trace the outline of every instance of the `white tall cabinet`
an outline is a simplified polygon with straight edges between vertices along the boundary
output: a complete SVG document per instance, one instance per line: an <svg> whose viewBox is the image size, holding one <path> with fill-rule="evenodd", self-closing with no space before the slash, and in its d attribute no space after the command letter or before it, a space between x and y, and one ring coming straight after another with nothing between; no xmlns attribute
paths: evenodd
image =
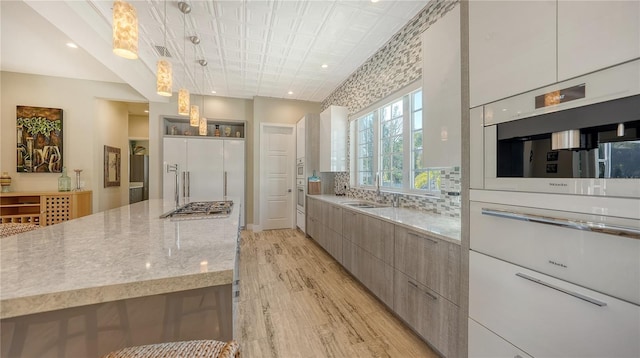
<svg viewBox="0 0 640 358"><path fill-rule="evenodd" d="M456 6L425 31L422 36L423 62L423 115L424 155L425 167L444 167L459 166L461 162L461 144L460 140L461 126L461 68L460 41L460 6Z"/></svg>
<svg viewBox="0 0 640 358"><path fill-rule="evenodd" d="M346 138L348 123L348 108L339 106L330 106L320 114L320 139L319 168L320 172L342 172L347 170L346 165L346 156L347 152L346 143Z"/></svg>

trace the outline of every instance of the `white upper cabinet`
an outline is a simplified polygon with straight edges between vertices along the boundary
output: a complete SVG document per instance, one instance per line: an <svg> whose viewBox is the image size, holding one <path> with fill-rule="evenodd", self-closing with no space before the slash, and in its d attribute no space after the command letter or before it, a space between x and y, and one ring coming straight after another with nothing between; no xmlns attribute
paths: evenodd
<svg viewBox="0 0 640 358"><path fill-rule="evenodd" d="M423 62L423 106L424 154L426 167L442 167L459 166L461 162L461 68L460 45L460 6L456 6L425 31L422 36Z"/></svg>
<svg viewBox="0 0 640 358"><path fill-rule="evenodd" d="M470 83L470 108L537 88L556 82L556 1L537 1L514 0L510 1L469 1L469 49Z"/></svg>
<svg viewBox="0 0 640 358"><path fill-rule="evenodd" d="M343 172L347 170L346 163L346 156L347 152L346 143L347 126L348 118L348 111L346 107L335 106L331 106L320 114L320 143L319 168L320 172Z"/></svg>
<svg viewBox="0 0 640 358"><path fill-rule="evenodd" d="M512 96L619 64L640 57L640 2L636 0L606 1L572 1L568 0L538 1L515 0L511 1L471 1L469 7L470 108Z"/></svg>
<svg viewBox="0 0 640 358"><path fill-rule="evenodd" d="M640 57L640 1L558 1L558 82Z"/></svg>
<svg viewBox="0 0 640 358"><path fill-rule="evenodd" d="M304 116L297 122L296 127L297 132L296 139L296 158L305 158L306 140L306 135L305 126L306 120Z"/></svg>

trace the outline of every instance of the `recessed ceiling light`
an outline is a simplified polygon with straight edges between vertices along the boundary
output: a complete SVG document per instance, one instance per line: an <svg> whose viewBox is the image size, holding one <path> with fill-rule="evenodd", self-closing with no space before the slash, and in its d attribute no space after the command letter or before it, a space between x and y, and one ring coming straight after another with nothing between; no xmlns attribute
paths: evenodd
<svg viewBox="0 0 640 358"><path fill-rule="evenodd" d="M376 3L380 0L371 0L372 3Z"/></svg>
<svg viewBox="0 0 640 358"><path fill-rule="evenodd" d="M212 94L216 94L217 92L213 90L211 92Z"/></svg>
<svg viewBox="0 0 640 358"><path fill-rule="evenodd" d="M291 95L294 93L291 91L289 91L288 94Z"/></svg>
<svg viewBox="0 0 640 358"><path fill-rule="evenodd" d="M69 43L66 43L66 47L67 46L71 48L78 48L78 47L75 43L71 42L67 42Z"/></svg>
<svg viewBox="0 0 640 358"><path fill-rule="evenodd" d="M328 65L326 64L322 64L321 67L324 68L328 68Z"/></svg>
<svg viewBox="0 0 640 358"><path fill-rule="evenodd" d="M144 113L149 113L149 110L144 110Z"/></svg>

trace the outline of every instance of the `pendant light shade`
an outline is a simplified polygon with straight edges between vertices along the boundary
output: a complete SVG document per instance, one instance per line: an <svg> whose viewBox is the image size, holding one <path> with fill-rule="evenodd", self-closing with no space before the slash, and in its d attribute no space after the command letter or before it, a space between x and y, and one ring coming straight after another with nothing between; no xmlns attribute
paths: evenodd
<svg viewBox="0 0 640 358"><path fill-rule="evenodd" d="M179 91L178 102L178 111L179 115L190 115L190 95L189 91L185 88L181 88Z"/></svg>
<svg viewBox="0 0 640 358"><path fill-rule="evenodd" d="M192 105L190 108L190 126L194 127L198 127L200 123L199 107L196 105Z"/></svg>
<svg viewBox="0 0 640 358"><path fill-rule="evenodd" d="M204 136L208 135L207 134L207 119L203 117L200 117L199 126L199 135Z"/></svg>
<svg viewBox="0 0 640 358"><path fill-rule="evenodd" d="M118 56L129 59L138 59L138 22L136 10L132 5L124 1L116 0L113 4L113 23L112 27L113 33L113 52Z"/></svg>
<svg viewBox="0 0 640 358"><path fill-rule="evenodd" d="M172 71L171 64L168 60L164 59L160 59L157 63L157 93L162 96L170 97L172 94Z"/></svg>

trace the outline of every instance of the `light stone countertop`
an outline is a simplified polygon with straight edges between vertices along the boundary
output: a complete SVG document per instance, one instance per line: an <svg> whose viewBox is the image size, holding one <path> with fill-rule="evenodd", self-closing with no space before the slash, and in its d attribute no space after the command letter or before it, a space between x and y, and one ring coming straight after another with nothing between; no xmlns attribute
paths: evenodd
<svg viewBox="0 0 640 358"><path fill-rule="evenodd" d="M20 234L0 239L0 318L5 318L115 300L146 296L232 283L239 226L240 205L234 204L232 214L227 218L191 219L159 219L160 215L175 208L174 202L155 199L129 205Z"/></svg>
<svg viewBox="0 0 640 358"><path fill-rule="evenodd" d="M344 205L348 202L361 201L365 200L345 196L325 195L309 195L309 197L322 200L329 203L341 205L343 208L376 217L397 225L445 240L460 245L461 229L460 219L420 210L399 207L397 208L391 207L361 208Z"/></svg>

